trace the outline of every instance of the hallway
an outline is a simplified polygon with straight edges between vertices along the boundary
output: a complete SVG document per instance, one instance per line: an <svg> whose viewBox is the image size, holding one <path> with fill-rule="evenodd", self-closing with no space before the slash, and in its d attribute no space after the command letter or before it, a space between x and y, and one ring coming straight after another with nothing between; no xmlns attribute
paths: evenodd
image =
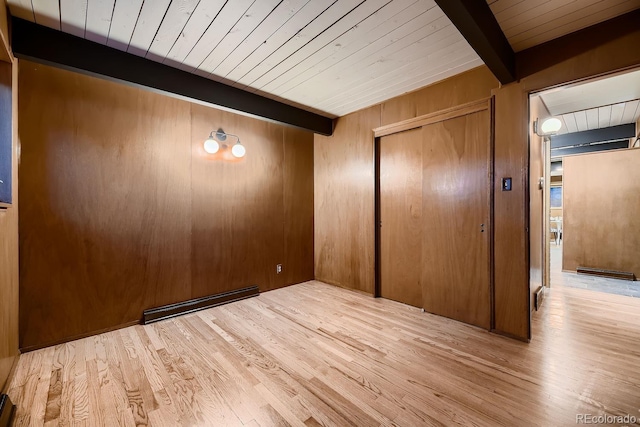
<svg viewBox="0 0 640 427"><path fill-rule="evenodd" d="M550 261L551 279L551 288L558 285L565 287L583 289L599 292L640 298L640 282L606 278L594 276L580 275L574 273L562 271L562 245L551 244L551 257Z"/></svg>

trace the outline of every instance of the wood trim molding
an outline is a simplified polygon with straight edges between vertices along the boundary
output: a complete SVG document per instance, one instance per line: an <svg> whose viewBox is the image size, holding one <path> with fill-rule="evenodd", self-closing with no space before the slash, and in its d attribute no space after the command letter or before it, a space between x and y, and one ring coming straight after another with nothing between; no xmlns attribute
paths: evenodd
<svg viewBox="0 0 640 427"><path fill-rule="evenodd" d="M209 296L193 299L179 303L171 304L151 309L144 310L143 315L142 324L147 324L189 313L248 298L258 296L260 292L258 286L252 286L240 289Z"/></svg>
<svg viewBox="0 0 640 427"><path fill-rule="evenodd" d="M432 113L395 123L373 129L374 134L374 138L386 136L396 133L405 131L457 117L474 113L491 108L491 97L480 100Z"/></svg>
<svg viewBox="0 0 640 427"><path fill-rule="evenodd" d="M0 397L0 427L7 427L11 425L11 421L15 410L15 407L11 401L8 395L2 394Z"/></svg>
<svg viewBox="0 0 640 427"><path fill-rule="evenodd" d="M374 137L374 220L375 225L374 248L374 297L381 297L381 214L381 193L380 180L381 168L380 137Z"/></svg>

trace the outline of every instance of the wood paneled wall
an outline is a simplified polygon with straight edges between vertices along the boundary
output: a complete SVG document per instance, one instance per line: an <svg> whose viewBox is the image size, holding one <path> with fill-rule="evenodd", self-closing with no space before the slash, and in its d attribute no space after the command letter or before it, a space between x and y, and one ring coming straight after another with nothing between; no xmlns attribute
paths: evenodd
<svg viewBox="0 0 640 427"><path fill-rule="evenodd" d="M580 266L610 270L632 272L640 279L640 215L640 167L640 150L628 149L565 157L563 161L563 172L564 178L563 189L564 211L563 250L563 270L574 271Z"/></svg>
<svg viewBox="0 0 640 427"><path fill-rule="evenodd" d="M316 135L314 144L315 192L315 279L370 293L374 292L374 161L373 128L430 113L487 97L498 84L486 67L480 67L411 93L390 100L378 105L339 118L333 136L327 137Z"/></svg>
<svg viewBox="0 0 640 427"><path fill-rule="evenodd" d="M640 65L640 29L633 25L622 28L614 22L604 38L588 32L561 38L542 47L520 52L518 58L521 81L501 87L485 68L478 68L422 89L339 119L338 124L353 129L351 133L338 129L332 138L315 136L316 200L315 206L316 274L317 279L373 293L374 246L373 219L373 139L368 129L380 113L380 124L387 124L468 102L493 94L495 99L494 285L495 331L525 340L530 337L529 226L529 121L528 96L530 92L600 74ZM501 192L500 180L504 177L513 177L512 192ZM359 122L359 117L370 117L369 121Z"/></svg>
<svg viewBox="0 0 640 427"><path fill-rule="evenodd" d="M330 137L315 135L314 139L315 253L315 275L317 280L369 293L374 293L374 158L373 129L380 125L380 105L337 119L334 133Z"/></svg>
<svg viewBox="0 0 640 427"><path fill-rule="evenodd" d="M257 284L262 291L313 279L313 138L312 134L62 70L21 61L20 66L21 161L20 264L20 346L28 350L140 321L144 309ZM206 154L201 145L210 132L219 128L240 137L248 152L242 160L224 159ZM283 274L275 274L278 263L283 264Z"/></svg>
<svg viewBox="0 0 640 427"><path fill-rule="evenodd" d="M528 186L529 182L528 163L529 150L528 137L528 101L520 84L516 83L494 90L495 100L495 132L494 161L495 169L494 206L494 303L495 329L502 333L522 339L530 339L529 307L530 300L529 285L529 237L527 228L529 223L529 206ZM502 191L501 182L504 177L512 177L512 191Z"/></svg>
<svg viewBox="0 0 640 427"><path fill-rule="evenodd" d="M635 66L640 66L640 50L636 49L640 42L640 30L633 19L623 18L633 25L621 25L616 21L595 29L587 29L518 53L517 60L521 80L494 90L496 110L495 148L496 152L496 181L503 175L515 177L529 179L527 156L529 156L527 127L529 114L526 108L529 93L540 90ZM515 337L526 338L530 321L530 312L526 308L530 300L528 228L530 224L528 212L529 194L525 185L519 185L510 193L502 193L496 190L495 217L495 294L496 330Z"/></svg>
<svg viewBox="0 0 640 427"><path fill-rule="evenodd" d="M13 205L5 209L0 209L0 392L6 391L8 377L19 353L18 348L18 302L19 298L18 263L18 165L17 157L18 149L17 131L17 70L17 65L5 62L0 62L0 105L5 105L7 100L12 106L11 112L4 109L0 115L1 120L10 120L13 128L12 160L13 164Z"/></svg>
<svg viewBox="0 0 640 427"><path fill-rule="evenodd" d="M547 253L545 249L545 222L549 214L544 212L546 194L544 189L546 184L541 188L539 179L545 174L544 142L543 138L537 135L534 131L533 123L538 119L542 119L551 116L540 96L530 97L529 108L529 124L528 129L530 145L530 210L529 214L530 218L530 284L531 300L530 309L534 311L534 294L539 287L543 285L544 272L547 265Z"/></svg>

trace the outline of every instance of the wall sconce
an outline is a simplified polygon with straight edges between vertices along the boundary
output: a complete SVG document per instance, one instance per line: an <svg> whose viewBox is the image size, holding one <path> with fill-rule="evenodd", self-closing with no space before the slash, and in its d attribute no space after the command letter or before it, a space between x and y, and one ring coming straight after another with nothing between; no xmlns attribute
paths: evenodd
<svg viewBox="0 0 640 427"><path fill-rule="evenodd" d="M556 117L549 117L544 119L537 119L534 123L534 132L539 136L548 136L555 135L561 129L562 125L561 120Z"/></svg>
<svg viewBox="0 0 640 427"><path fill-rule="evenodd" d="M227 149L228 145L224 143L227 139L227 137L232 137L236 138L236 141L231 148L231 152L234 157L239 158L245 157L246 149L241 143L239 137L236 135L225 133L221 127L215 132L212 131L204 143L204 150L210 154L215 154L221 149Z"/></svg>

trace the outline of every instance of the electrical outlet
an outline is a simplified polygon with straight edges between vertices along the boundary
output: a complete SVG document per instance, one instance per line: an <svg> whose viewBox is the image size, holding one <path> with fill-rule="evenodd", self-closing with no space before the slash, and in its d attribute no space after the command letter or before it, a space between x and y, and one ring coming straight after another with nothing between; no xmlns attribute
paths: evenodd
<svg viewBox="0 0 640 427"><path fill-rule="evenodd" d="M282 264L277 264L276 269L276 273L279 274L282 272Z"/></svg>

